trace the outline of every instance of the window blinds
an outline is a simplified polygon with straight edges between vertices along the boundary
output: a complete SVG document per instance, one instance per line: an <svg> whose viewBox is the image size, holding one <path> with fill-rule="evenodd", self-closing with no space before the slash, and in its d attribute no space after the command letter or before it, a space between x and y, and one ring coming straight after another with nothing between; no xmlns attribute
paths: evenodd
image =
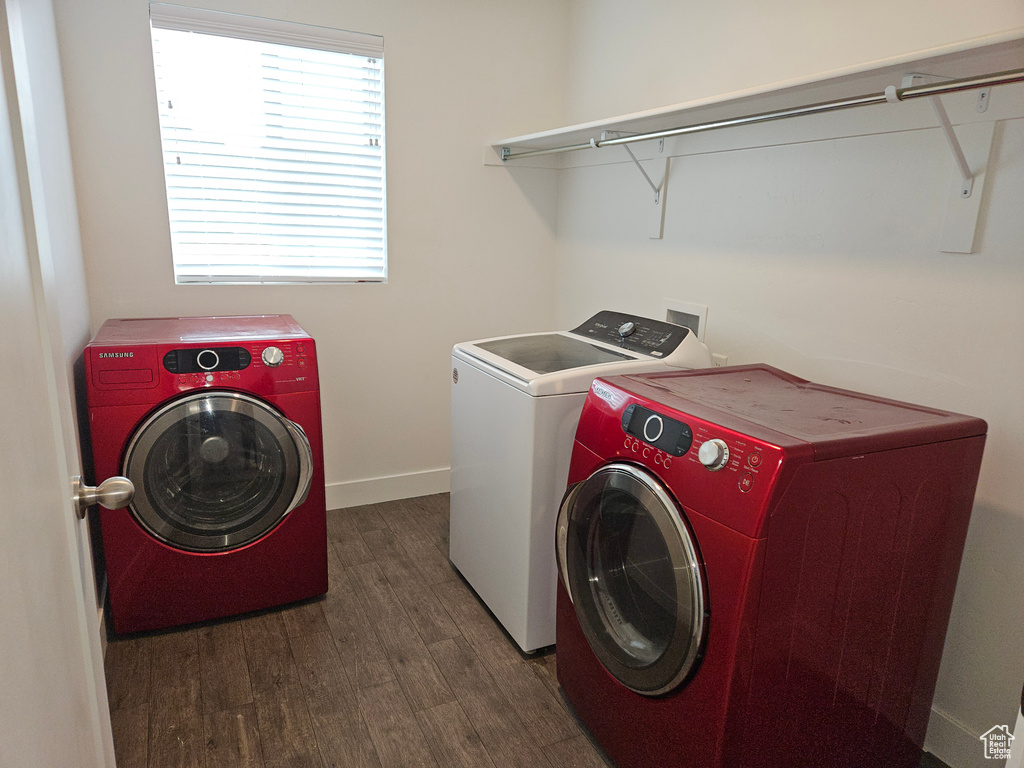
<svg viewBox="0 0 1024 768"><path fill-rule="evenodd" d="M386 220L382 37L152 3L151 14L156 81L175 278L177 283L262 283L386 281Z"/></svg>

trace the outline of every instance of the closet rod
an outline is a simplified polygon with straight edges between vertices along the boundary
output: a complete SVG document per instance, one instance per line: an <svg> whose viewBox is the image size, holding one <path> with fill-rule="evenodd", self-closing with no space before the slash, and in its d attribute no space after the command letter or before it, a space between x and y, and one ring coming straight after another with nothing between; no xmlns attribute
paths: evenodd
<svg viewBox="0 0 1024 768"><path fill-rule="evenodd" d="M900 88L891 86L881 93L825 102L799 107L756 114L663 130L617 137L603 140L592 139L588 142L551 148L512 152L511 147L503 147L501 152L502 162L514 159L600 147L622 145L742 125L761 123L786 118L825 113L849 108L898 101L1020 82L1024 82L1024 68L985 75L944 81L940 83Z"/></svg>

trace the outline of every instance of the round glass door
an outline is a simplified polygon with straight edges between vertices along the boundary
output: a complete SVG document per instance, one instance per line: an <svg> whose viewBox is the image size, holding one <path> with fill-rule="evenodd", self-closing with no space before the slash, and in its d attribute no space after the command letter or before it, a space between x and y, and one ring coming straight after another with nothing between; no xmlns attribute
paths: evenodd
<svg viewBox="0 0 1024 768"><path fill-rule="evenodd" d="M135 484L136 494L130 510L138 522L157 538L172 546L193 551L216 552L239 548L263 536L305 499L312 478L312 457L309 443L300 427L263 402L238 393L201 392L173 402L152 414L137 430L127 450L123 473Z"/></svg>
<svg viewBox="0 0 1024 768"><path fill-rule="evenodd" d="M654 696L676 689L696 669L703 643L706 615L703 577L696 545L679 507L655 478L630 464L611 464L596 472L568 492L559 514L557 551L562 576L584 634L601 663L621 683L637 693Z"/></svg>

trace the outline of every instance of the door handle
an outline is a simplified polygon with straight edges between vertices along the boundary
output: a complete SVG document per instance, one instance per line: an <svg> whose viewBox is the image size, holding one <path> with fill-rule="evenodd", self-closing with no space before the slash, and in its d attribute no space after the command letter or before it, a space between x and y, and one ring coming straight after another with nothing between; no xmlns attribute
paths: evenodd
<svg viewBox="0 0 1024 768"><path fill-rule="evenodd" d="M133 500L135 490L133 484L127 477L117 476L110 477L95 487L84 485L81 476L74 476L72 480L72 499L78 519L83 519L88 508L97 504L111 510L124 508Z"/></svg>
<svg viewBox="0 0 1024 768"><path fill-rule="evenodd" d="M305 501L311 488L313 473L312 451L308 438L301 426L291 420L283 419L282 421L286 429L293 438L299 458L299 475L296 493L285 514L290 512Z"/></svg>
<svg viewBox="0 0 1024 768"><path fill-rule="evenodd" d="M556 561L567 593L571 602L574 602L569 578L567 557L568 535L568 526L570 514L583 485L582 481L578 482L568 488L560 504L556 524Z"/></svg>

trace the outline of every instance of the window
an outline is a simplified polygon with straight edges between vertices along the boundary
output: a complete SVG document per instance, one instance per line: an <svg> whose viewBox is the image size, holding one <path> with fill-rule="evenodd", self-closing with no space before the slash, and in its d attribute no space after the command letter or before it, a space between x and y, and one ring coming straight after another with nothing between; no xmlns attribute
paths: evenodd
<svg viewBox="0 0 1024 768"><path fill-rule="evenodd" d="M176 283L278 283L386 281L386 218L382 37L156 3L150 5L162 148Z"/></svg>

